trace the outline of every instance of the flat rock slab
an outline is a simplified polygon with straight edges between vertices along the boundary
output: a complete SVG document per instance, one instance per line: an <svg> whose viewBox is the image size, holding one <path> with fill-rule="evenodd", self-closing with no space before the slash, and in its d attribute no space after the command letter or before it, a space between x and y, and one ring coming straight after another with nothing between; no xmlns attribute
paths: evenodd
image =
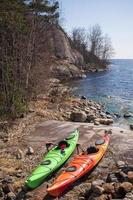
<svg viewBox="0 0 133 200"><path fill-rule="evenodd" d="M115 164L118 160L121 160L128 163L129 164L133 164L133 156L132 158L133 150L133 131L128 130L113 126L106 126L102 125L96 126L90 123L78 123L72 122L56 121L50 120L52 121L46 121L38 125L35 129L36 130L29 135L31 136L26 136L26 138L25 139L29 146L32 146L35 150L43 146L43 150L44 152L45 143L49 141L56 142L56 143L70 134L73 130L77 128L80 132L79 143L85 148L91 145L95 145L95 140L101 138L101 135L103 135L105 130L107 130L111 129L112 131L111 139L110 144L108 150L106 154L102 160L92 174L92 176L105 178L106 179L109 172L112 172L113 168ZM47 195L46 190L47 184L50 184L56 176L57 176L60 171L54 175L50 180L46 182L46 181L38 188L32 192L32 199L40 200L45 199L43 200L53 199L48 196ZM66 195L68 194L64 195L62 199L68 199ZM88 179L91 179L91 176L89 176Z"/></svg>
<svg viewBox="0 0 133 200"><path fill-rule="evenodd" d="M36 127L34 132L25 138L30 146L31 146L35 149L39 147L40 146L45 146L46 142L50 142L49 141L57 143L62 139L63 139L69 135L73 130L78 128L79 132L80 132L79 143L84 147L90 146L95 144L95 140L100 138L101 135L103 135L105 130L107 130L111 129L112 131L110 146L113 152L113 156L117 158L117 160L120 159L127 161L133 164L133 160L132 156L133 150L133 131L128 130L113 126L106 126L102 125L96 126L90 123L78 123L74 122L58 121L52 120L50 121L46 121L42 123L41 123Z"/></svg>

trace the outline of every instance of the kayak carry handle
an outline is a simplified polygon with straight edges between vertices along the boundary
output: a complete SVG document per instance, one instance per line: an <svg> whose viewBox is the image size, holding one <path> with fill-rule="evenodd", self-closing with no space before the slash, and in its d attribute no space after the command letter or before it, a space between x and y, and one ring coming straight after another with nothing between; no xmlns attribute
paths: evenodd
<svg viewBox="0 0 133 200"><path fill-rule="evenodd" d="M105 132L105 137L107 135L111 135L112 133L112 129L108 129L110 130L105 130L104 134Z"/></svg>
<svg viewBox="0 0 133 200"><path fill-rule="evenodd" d="M78 143L76 144L77 154L79 154L79 149L83 152L84 152L86 151L82 148L80 143Z"/></svg>
<svg viewBox="0 0 133 200"><path fill-rule="evenodd" d="M53 145L54 147L55 144L51 142L48 142L45 144L47 151L48 152L51 145Z"/></svg>

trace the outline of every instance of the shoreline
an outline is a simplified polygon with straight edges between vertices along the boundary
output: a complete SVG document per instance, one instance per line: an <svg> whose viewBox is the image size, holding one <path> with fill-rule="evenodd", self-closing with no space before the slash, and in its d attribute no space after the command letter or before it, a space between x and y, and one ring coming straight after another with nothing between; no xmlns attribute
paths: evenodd
<svg viewBox="0 0 133 200"><path fill-rule="evenodd" d="M0 151L1 151L0 161L1 163L1 183L4 183L16 196L21 190L23 185L26 178L31 172L37 164L41 162L42 157L44 153L44 149L41 147L44 145L44 141L49 140L54 140L55 136L55 141L59 139L58 135L54 134L54 137L49 135L42 136L43 132L46 132L42 130L43 124L48 123L48 129L50 132L50 124L55 124L54 132L58 132L64 137L63 131L62 127L59 132L56 128L57 123L63 124L60 127L65 123L66 128L65 130L69 132L70 130L66 127L70 125L73 127L76 126L81 126L81 136L80 141L85 142L84 135L85 135L84 130L89 131L92 135L98 131L102 131L112 129L114 133L113 135L114 139L113 138L114 144L113 142L109 148L113 148L113 153L115 153L115 148L111 146L117 144L117 141L119 141L119 147L123 149L123 137L125 137L125 133L127 133L128 137L131 135L132 131L126 128L122 128L112 121L112 117L103 112L102 105L98 104L91 100L82 99L76 98L70 95L69 89L59 83L54 83L48 96L44 95L39 95L35 101L30 102L29 106L29 110L28 114L24 116L24 118L14 121L10 122L10 126L3 130L3 134L0 141L1 147ZM31 197L28 199L33 199L34 194L40 195L40 190L43 188L41 187L34 191L30 193ZM108 159L103 159L102 163L105 163L106 166L112 157L108 157L109 153L105 157ZM75 197L75 193L72 189L72 195L70 191L70 199ZM62 199L69 199L66 194ZM100 174L104 173L103 172L104 168L101 168ZM6 200L7 194L3 194ZM94 138L92 136L92 142L94 142ZM117 155L112 156L115 157L118 159ZM80 186L84 185L84 181ZM25 194L23 195L29 195L29 193ZM49 120L55 120L50 122ZM7 126L6 122L4 126ZM15 162L16 166L13 166ZM97 174L95 178L98 178ZM10 187L14 188L11 190ZM82 126L84 127L82 131ZM112 167L115 165L113 163Z"/></svg>

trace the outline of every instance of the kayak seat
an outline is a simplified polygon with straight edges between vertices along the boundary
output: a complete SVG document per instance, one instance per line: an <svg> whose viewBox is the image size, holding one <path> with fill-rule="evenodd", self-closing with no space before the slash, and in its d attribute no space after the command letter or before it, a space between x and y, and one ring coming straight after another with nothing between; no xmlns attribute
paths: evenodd
<svg viewBox="0 0 133 200"><path fill-rule="evenodd" d="M101 140L97 140L95 143L95 145L101 145L105 143L105 140L103 139L99 139Z"/></svg>
<svg viewBox="0 0 133 200"><path fill-rule="evenodd" d="M67 141L63 140L59 142L57 148L58 149L64 150L66 148L70 146L70 145Z"/></svg>
<svg viewBox="0 0 133 200"><path fill-rule="evenodd" d="M87 154L91 154L96 153L100 150L98 149L94 146L89 146L91 147L87 148Z"/></svg>

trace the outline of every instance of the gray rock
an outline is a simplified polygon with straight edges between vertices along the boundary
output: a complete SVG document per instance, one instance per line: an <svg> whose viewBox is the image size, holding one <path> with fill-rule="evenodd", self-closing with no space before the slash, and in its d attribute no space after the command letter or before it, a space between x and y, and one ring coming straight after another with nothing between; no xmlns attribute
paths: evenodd
<svg viewBox="0 0 133 200"><path fill-rule="evenodd" d="M87 118L87 116L85 112L81 111L79 112L72 112L70 116L70 119L75 122L85 122Z"/></svg>
<svg viewBox="0 0 133 200"><path fill-rule="evenodd" d="M19 160L24 158L24 154L22 150L18 149L17 148L16 155L16 159L18 159Z"/></svg>
<svg viewBox="0 0 133 200"><path fill-rule="evenodd" d="M125 118L133 117L133 114L131 113L125 113L124 115L124 119Z"/></svg>
<svg viewBox="0 0 133 200"><path fill-rule="evenodd" d="M16 195L12 192L9 192L7 195L7 200L15 200L16 199Z"/></svg>
<svg viewBox="0 0 133 200"><path fill-rule="evenodd" d="M15 180L12 179L14 178L8 175L2 180L3 185L4 184L7 183L11 183Z"/></svg>
<svg viewBox="0 0 133 200"><path fill-rule="evenodd" d="M97 186L102 186L105 182L103 180L97 179L96 180L92 182L92 187Z"/></svg>
<svg viewBox="0 0 133 200"><path fill-rule="evenodd" d="M99 121L94 121L94 125L99 125L100 124Z"/></svg>
<svg viewBox="0 0 133 200"><path fill-rule="evenodd" d="M0 189L0 197L4 197L4 193L1 187Z"/></svg>
<svg viewBox="0 0 133 200"><path fill-rule="evenodd" d="M111 200L112 199L111 195L103 194L98 197L96 197L92 199L89 200ZM117 198L117 200L118 200L118 199Z"/></svg>
<svg viewBox="0 0 133 200"><path fill-rule="evenodd" d="M130 129L133 130L133 124L130 124Z"/></svg>
<svg viewBox="0 0 133 200"><path fill-rule="evenodd" d="M118 168L122 168L127 164L123 161L117 161L116 166L117 164Z"/></svg>
<svg viewBox="0 0 133 200"><path fill-rule="evenodd" d="M120 171L118 175L119 175L120 179L120 181L125 181L123 182L128 181L128 178L127 174L122 171Z"/></svg>
<svg viewBox="0 0 133 200"><path fill-rule="evenodd" d="M34 149L32 147L28 147L26 154L29 155L35 154L34 153Z"/></svg>
<svg viewBox="0 0 133 200"><path fill-rule="evenodd" d="M104 193L104 188L100 186L96 185L92 185L92 191L97 194L100 195Z"/></svg>
<svg viewBox="0 0 133 200"><path fill-rule="evenodd" d="M88 114L87 117L87 121L90 122L95 120L95 115L93 114Z"/></svg>
<svg viewBox="0 0 133 200"><path fill-rule="evenodd" d="M126 194L124 200L126 199L131 200L133 200L133 193L131 192L130 192Z"/></svg>
<svg viewBox="0 0 133 200"><path fill-rule="evenodd" d="M109 125L113 123L113 119L100 119L100 124Z"/></svg>
<svg viewBox="0 0 133 200"><path fill-rule="evenodd" d="M85 200L85 197L80 197L77 199L81 200Z"/></svg>
<svg viewBox="0 0 133 200"><path fill-rule="evenodd" d="M112 182L117 183L118 181L118 180L114 173L109 173L111 174L108 174L107 178L107 182Z"/></svg>

